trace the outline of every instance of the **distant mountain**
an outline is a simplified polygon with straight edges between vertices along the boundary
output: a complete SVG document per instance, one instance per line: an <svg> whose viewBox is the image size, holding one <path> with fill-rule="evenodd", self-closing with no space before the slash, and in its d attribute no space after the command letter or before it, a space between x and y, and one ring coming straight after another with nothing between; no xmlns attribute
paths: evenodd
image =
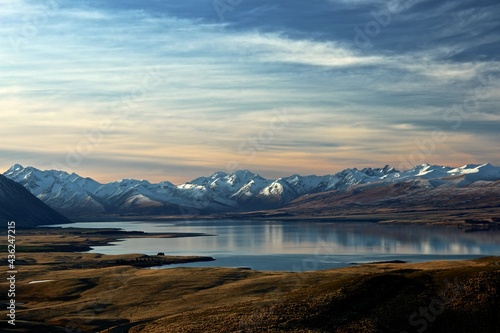
<svg viewBox="0 0 500 333"><path fill-rule="evenodd" d="M453 168L437 166L423 165L408 171L395 174L396 178L388 177L383 180L356 185L342 191L329 191L300 197L290 203L285 207L280 209L281 213L305 215L323 215L386 213L391 212L436 210L441 211L474 209L479 210L500 208L500 168L489 164L481 165L467 165L460 168Z"/></svg>
<svg viewBox="0 0 500 333"><path fill-rule="evenodd" d="M294 175L277 179L267 179L247 170L239 170L231 174L219 172L207 177L200 177L181 185L175 185L167 181L156 184L143 180L126 179L106 184L101 184L89 178L54 170L42 171L32 167L13 166L3 175L19 183L51 207L70 216L105 214L164 215L249 211L284 207L325 195L344 195L352 197L373 187L380 189L386 188L379 198L395 199L401 194L393 189L400 187L417 187L429 190L438 188L444 197L449 193L467 192L464 188L474 188L478 191L489 192L485 188L500 180L500 168L490 164L468 165L458 168L424 164L407 171L399 171L389 166L382 168L347 169L333 175L317 176L313 175L307 176ZM337 204L337 199L332 199L327 205ZM372 197L369 202L380 201L378 197ZM428 196L422 193L423 199Z"/></svg>
<svg viewBox="0 0 500 333"><path fill-rule="evenodd" d="M71 221L42 202L21 185L1 175L0 176L0 218L5 224L9 221L16 221L16 227L35 227L39 225L70 223Z"/></svg>

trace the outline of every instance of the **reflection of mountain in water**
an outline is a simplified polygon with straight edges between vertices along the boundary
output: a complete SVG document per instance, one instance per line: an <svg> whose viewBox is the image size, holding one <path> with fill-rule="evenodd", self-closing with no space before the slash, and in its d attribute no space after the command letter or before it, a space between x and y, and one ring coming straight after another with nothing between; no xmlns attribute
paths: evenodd
<svg viewBox="0 0 500 333"><path fill-rule="evenodd" d="M167 252L173 254L225 254L264 255L301 254L309 256L321 256L345 254L386 254L403 255L407 254L426 255L491 255L500 253L500 232L488 232L466 233L462 230L450 227L433 227L410 225L387 225L372 223L325 223L273 222L268 223L251 221L198 221L193 223L181 222L174 225L168 224L141 222L134 225L135 229L144 228L150 232L186 232L205 233L213 236L171 239L128 239L113 246L97 247L95 251L103 253L128 253L132 252L146 253ZM123 222L98 223L99 227L122 227L128 224Z"/></svg>
<svg viewBox="0 0 500 333"><path fill-rule="evenodd" d="M299 227L293 225L283 224L280 238L277 228L265 231L273 236L266 236L266 240L273 241L276 246L287 248L300 247L307 244L322 253L354 253L375 252L397 254L480 254L491 251L500 247L500 233L496 232L476 233L466 233L462 230L448 227L432 227L400 225L383 225L368 223L347 223L319 224L309 225L305 223Z"/></svg>

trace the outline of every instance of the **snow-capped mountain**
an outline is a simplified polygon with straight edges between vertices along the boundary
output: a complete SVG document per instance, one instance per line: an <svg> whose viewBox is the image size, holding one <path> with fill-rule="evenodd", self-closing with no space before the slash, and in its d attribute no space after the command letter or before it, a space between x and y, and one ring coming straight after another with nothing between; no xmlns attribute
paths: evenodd
<svg viewBox="0 0 500 333"><path fill-rule="evenodd" d="M414 219L426 221L427 214L433 213L433 222L463 223L466 218L473 221L500 221L497 217L500 206L500 168L487 164L481 165L469 165L459 168L423 165L404 172L398 172L384 180L369 182L353 186L342 191L334 190L300 197L275 212L268 212L268 214L278 214L309 216L341 216L362 214L367 215L373 214L408 213ZM417 215L418 211L424 215ZM458 212L455 216L451 212Z"/></svg>
<svg viewBox="0 0 500 333"><path fill-rule="evenodd" d="M45 204L40 200L19 184L1 175L0 176L0 219L5 223L8 221L15 221L17 228L26 227L35 227L39 225L55 224L60 223L71 223L69 220Z"/></svg>
<svg viewBox="0 0 500 333"><path fill-rule="evenodd" d="M71 212L76 214L91 211L97 213L105 212L104 205L93 196L93 193L102 186L102 185L89 178L83 178L75 174L69 174L63 171L41 171L32 167L25 168L18 164L16 164L5 173L5 176L19 183L45 203L51 207L63 213L67 212Z"/></svg>
<svg viewBox="0 0 500 333"><path fill-rule="evenodd" d="M273 180L264 178L247 170L239 170L231 174L218 172L206 177L200 177L181 185L175 185L167 181L156 184L143 180L126 179L106 184L101 184L89 178L84 178L78 175L55 170L42 171L32 167L26 167L16 164L3 175L21 184L32 193L54 209L71 216L103 214L165 214L202 213L257 210L282 207L302 196L331 191L346 192L356 187L377 186L381 184L409 183L422 184L429 188L444 187L460 188L500 180L500 168L490 164L468 165L458 168L424 164L405 171L399 171L389 166L382 168L347 169L332 175L318 176L313 175L307 176L294 175Z"/></svg>

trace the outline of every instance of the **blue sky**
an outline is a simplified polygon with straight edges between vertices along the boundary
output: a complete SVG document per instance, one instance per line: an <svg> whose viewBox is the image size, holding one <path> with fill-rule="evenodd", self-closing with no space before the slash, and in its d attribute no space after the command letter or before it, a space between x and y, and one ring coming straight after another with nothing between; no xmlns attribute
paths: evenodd
<svg viewBox="0 0 500 333"><path fill-rule="evenodd" d="M403 169L423 162L456 166L468 163L500 162L499 142L500 58L500 5L497 1L363 0L260 1L255 0L113 1L36 1L0 0L0 128L2 135L0 167L6 169L15 163L46 169L57 168L106 181L129 177L180 182L220 170L249 169L271 178L293 174L328 174L349 167L381 166L390 164Z"/></svg>

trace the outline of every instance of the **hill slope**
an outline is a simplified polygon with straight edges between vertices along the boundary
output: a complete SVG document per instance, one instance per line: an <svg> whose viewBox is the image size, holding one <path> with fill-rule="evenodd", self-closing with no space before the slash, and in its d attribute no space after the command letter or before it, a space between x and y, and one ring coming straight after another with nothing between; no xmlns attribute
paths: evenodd
<svg viewBox="0 0 500 333"><path fill-rule="evenodd" d="M0 176L0 219L6 223L8 221L16 221L16 227L34 227L38 225L43 225L59 223L70 223L71 221L42 202L21 185L1 175Z"/></svg>
<svg viewBox="0 0 500 333"><path fill-rule="evenodd" d="M242 332L289 332L302 333L347 332L443 332L458 333L467 332L496 333L500 324L500 258L494 257L472 260L405 264L397 263L368 264L332 270L305 272L263 272L232 268L181 268L145 270L124 265L114 267L81 269L82 256L88 266L91 260L113 262L116 256L74 253L32 253L28 265L18 284L23 287L17 302L23 302L22 322L14 329L0 320L0 326L8 332L67 332L70 327L72 331L95 332L107 329L111 332L184 333L193 332L219 333ZM49 282L32 284L28 282L45 280ZM45 306L40 307L40 300L44 301ZM50 266L41 264L50 261Z"/></svg>

